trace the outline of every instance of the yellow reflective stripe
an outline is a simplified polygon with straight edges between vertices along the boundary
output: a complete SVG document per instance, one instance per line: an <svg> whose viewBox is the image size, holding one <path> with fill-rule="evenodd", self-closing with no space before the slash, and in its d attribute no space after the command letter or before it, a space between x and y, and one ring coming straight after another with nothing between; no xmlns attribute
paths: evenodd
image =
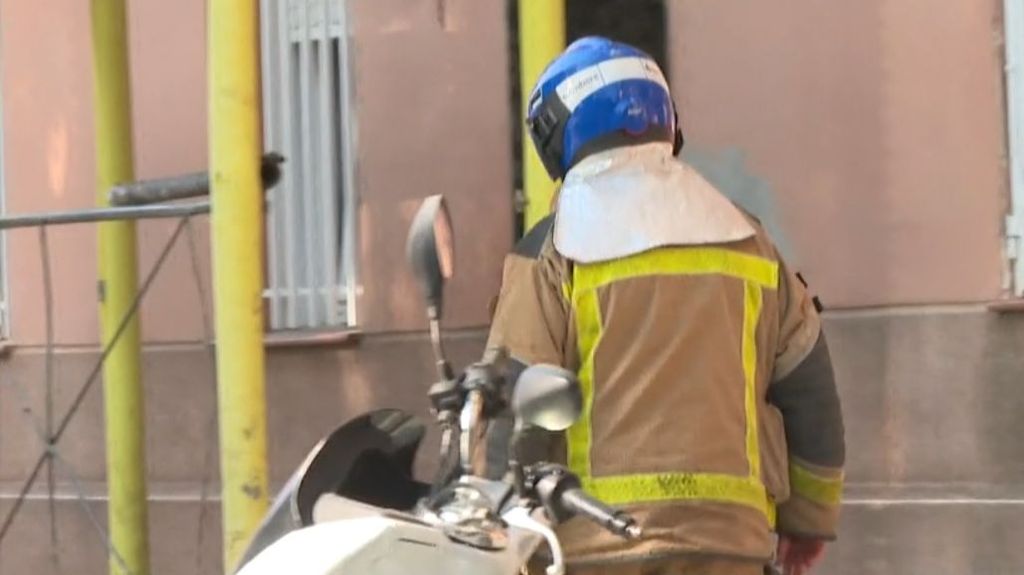
<svg viewBox="0 0 1024 575"><path fill-rule="evenodd" d="M762 294L761 287L749 281L745 283L745 297L743 331L742 348L742 360L745 385L746 448L750 471L750 476L760 481L761 473L757 410L757 353L756 334L762 306Z"/></svg>
<svg viewBox="0 0 1024 575"><path fill-rule="evenodd" d="M577 293L595 289L601 286L628 278L656 275L680 275L721 274L745 280L770 289L776 289L778 285L778 264L772 260L730 249L705 247L678 247L657 249L617 260L579 266L575 269L582 271L573 286Z"/></svg>
<svg viewBox="0 0 1024 575"><path fill-rule="evenodd" d="M578 376L583 398L583 409L580 419L568 430L567 437L568 464L570 468L582 478L591 477L590 451L592 438L591 433L591 418L594 392L593 388L594 356L601 333L601 316L596 292L591 290L581 293L576 291L574 304L577 326L577 333L581 366ZM574 270L574 276L578 278L578 272Z"/></svg>
<svg viewBox="0 0 1024 575"><path fill-rule="evenodd" d="M572 286L568 283L563 283L561 287L562 289L562 295L564 299L568 302L572 302Z"/></svg>
<svg viewBox="0 0 1024 575"><path fill-rule="evenodd" d="M587 491L610 504L680 500L702 500L734 503L760 510L772 526L775 521L775 508L761 481L756 402L757 362L756 332L763 301L762 288L778 289L778 264L772 260L724 248L685 247L681 248L665 248L610 262L574 266L572 287L566 289L574 307L581 364L579 376L584 401L582 417L567 432L568 462L570 469L580 476ZM719 474L688 473L642 474L593 478L591 464L592 430L591 423L594 395L594 355L601 336L602 322L596 288L625 279L657 275L695 275L720 274L744 280L745 287L742 356L744 378L745 448L751 471L748 477Z"/></svg>
<svg viewBox="0 0 1024 575"><path fill-rule="evenodd" d="M789 469L789 474L791 489L793 493L817 503L825 505L837 505L841 503L843 484L843 478L830 478L821 476L794 462L790 462Z"/></svg>
<svg viewBox="0 0 1024 575"><path fill-rule="evenodd" d="M709 501L736 504L757 509L765 515L770 524L774 525L775 509L769 499L762 483L754 478L712 473L660 473L656 474L639 474L583 479L583 486L586 491L602 501L611 505L619 505L637 503L654 503L674 501Z"/></svg>

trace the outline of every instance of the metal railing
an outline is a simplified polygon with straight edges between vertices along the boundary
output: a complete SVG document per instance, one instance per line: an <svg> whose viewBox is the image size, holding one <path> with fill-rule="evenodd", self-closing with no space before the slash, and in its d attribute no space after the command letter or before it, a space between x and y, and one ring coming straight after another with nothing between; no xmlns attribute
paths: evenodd
<svg viewBox="0 0 1024 575"><path fill-rule="evenodd" d="M0 551L24 504L45 471L50 526L51 560L57 563L59 538L56 514L56 475L58 470L68 479L78 502L98 540L124 573L133 573L112 541L106 528L90 507L81 477L59 450L59 445L69 426L100 378L105 361L134 317L174 248L183 236L187 238L192 278L198 297L204 339L212 356L213 331L212 316L200 267L200 261L192 218L210 213L210 202L206 200L175 204L150 204L155 201L197 197L209 194L209 177L202 173L117 187L110 194L112 204L122 204L114 207L0 217L0 231L22 228L38 229L45 310L44 413L39 415L31 406L30 395L19 382L0 373L0 383L13 390L23 404L20 409L32 431L44 445L0 524ZM58 417L54 406L55 358L52 258L49 242L49 228L53 226L126 220L169 219L179 219L177 224L141 283L134 299L84 380L80 384L68 408ZM207 535L204 530L211 483L213 479L215 442L211 441L204 453L197 522L196 570L202 572L202 544ZM262 177L265 188L273 186L280 177L281 156L269 155L264 158ZM215 436L217 390L211 385L209 437ZM211 369L211 381L216 381L216 374Z"/></svg>

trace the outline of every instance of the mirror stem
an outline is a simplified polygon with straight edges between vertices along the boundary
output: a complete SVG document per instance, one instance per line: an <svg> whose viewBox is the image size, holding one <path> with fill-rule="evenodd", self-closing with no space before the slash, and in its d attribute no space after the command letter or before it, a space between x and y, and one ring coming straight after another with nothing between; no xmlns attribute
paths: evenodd
<svg viewBox="0 0 1024 575"><path fill-rule="evenodd" d="M438 374L440 381L451 381L454 377L454 373L445 355L441 333L439 315L438 311L436 306L430 306L428 310L430 337L435 357Z"/></svg>

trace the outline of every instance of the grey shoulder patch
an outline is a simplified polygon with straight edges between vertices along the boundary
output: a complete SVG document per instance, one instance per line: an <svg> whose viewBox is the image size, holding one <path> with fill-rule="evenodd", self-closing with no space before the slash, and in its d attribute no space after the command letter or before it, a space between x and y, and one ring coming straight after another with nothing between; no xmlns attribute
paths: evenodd
<svg viewBox="0 0 1024 575"><path fill-rule="evenodd" d="M841 467L845 460L845 443L842 413L827 344L823 333L821 333L814 348L803 362L788 375L770 386L768 400L782 412L789 452L812 464L834 467Z"/></svg>
<svg viewBox="0 0 1024 575"><path fill-rule="evenodd" d="M534 259L539 258L545 243L552 230L554 219L554 213L544 218L536 224L531 229L515 246L513 252L517 255Z"/></svg>

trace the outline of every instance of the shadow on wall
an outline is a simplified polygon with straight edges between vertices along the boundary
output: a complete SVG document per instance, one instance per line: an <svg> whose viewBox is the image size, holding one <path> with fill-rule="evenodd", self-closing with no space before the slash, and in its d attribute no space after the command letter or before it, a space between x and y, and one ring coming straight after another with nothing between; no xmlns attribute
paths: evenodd
<svg viewBox="0 0 1024 575"><path fill-rule="evenodd" d="M971 11L944 5L942 10L916 11L903 3L885 0L833 3L799 1L791 3L709 2L683 0L668 3L671 80L684 132L695 149L683 153L698 162L710 151L739 149L739 159L771 184L776 211L761 215L786 227L779 241L784 252L817 288L827 306L856 307L911 301L922 291L917 281L926 262L917 258L919 246L934 249L935 240L920 243L927 220L912 199L936 174L923 155L919 138L931 133L905 121L906 116L937 108L921 105L924 81L944 66L922 66L916 61L923 38L915 19L941 20L940 14ZM900 160L896 153L913 156L913 162ZM721 152L720 160L729 166L729 153ZM781 234L769 221L770 232ZM715 170L703 167L713 179ZM940 126L929 116L929 126Z"/></svg>
<svg viewBox="0 0 1024 575"><path fill-rule="evenodd" d="M784 231L778 213L778 208L773 189L768 180L750 172L746 165L746 155L741 149L733 148L717 151L699 148L687 142L682 154L682 159L694 168L707 180L732 201L759 219L770 235L786 261L798 263L792 245Z"/></svg>

